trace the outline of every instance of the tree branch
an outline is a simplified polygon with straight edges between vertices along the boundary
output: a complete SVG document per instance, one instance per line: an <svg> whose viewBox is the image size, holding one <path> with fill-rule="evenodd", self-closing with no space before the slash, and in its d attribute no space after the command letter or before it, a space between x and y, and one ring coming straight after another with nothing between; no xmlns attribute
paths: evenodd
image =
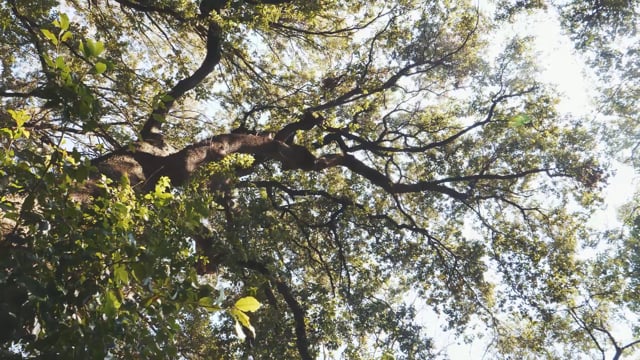
<svg viewBox="0 0 640 360"><path fill-rule="evenodd" d="M517 179L533 174L545 172L552 176L550 173L551 169L547 168L540 168L542 169L535 168L537 169L532 169L510 174L481 174L465 176L460 176L450 177L442 179L432 181L432 183L438 184L454 182L475 182L479 180L510 180Z"/></svg>
<svg viewBox="0 0 640 360"><path fill-rule="evenodd" d="M584 330L585 330L595 345L602 355L603 360L606 358L604 349L602 347L596 337L593 333L590 328L578 315L575 310L575 308L569 308L568 311L571 316L578 325Z"/></svg>
<svg viewBox="0 0 640 360"><path fill-rule="evenodd" d="M449 196L457 200L464 201L468 196L446 186L441 185L434 181L423 181L411 184L398 183L394 183L386 176L380 172L366 165L351 155L344 155L339 164L366 178L376 185L382 188L389 193L394 194L408 193L412 192L431 191L438 192Z"/></svg>
<svg viewBox="0 0 640 360"><path fill-rule="evenodd" d="M323 117L315 115L307 110L302 116L300 120L296 122L291 123L285 126L275 135L274 139L287 143L291 143L295 134L299 130L311 130L313 127L322 125L324 121Z"/></svg>
<svg viewBox="0 0 640 360"><path fill-rule="evenodd" d="M292 0L247 0L247 3L254 4L252 5L266 4L277 5L282 4L291 3L294 1Z"/></svg>
<svg viewBox="0 0 640 360"><path fill-rule="evenodd" d="M485 118L472 124L448 137L442 140L430 143L423 146L411 146L400 148L379 145L384 139L374 141L370 141L346 131L344 129L330 128L330 133L325 136L323 142L327 144L332 141L336 141L342 150L350 152L357 150L366 150L376 152L413 153L422 153L428 150L445 146L453 142L474 129L485 125L491 122L498 104L507 99L524 95L533 91L535 91L536 87L532 87L528 89L517 93L504 94L491 100L491 105L488 110ZM347 146L343 138L356 142L361 145L351 146Z"/></svg>
<svg viewBox="0 0 640 360"><path fill-rule="evenodd" d="M38 89L24 93L26 92L16 92L10 91L0 90L0 97L8 97L21 98L25 98L38 97L39 93Z"/></svg>
<svg viewBox="0 0 640 360"><path fill-rule="evenodd" d="M311 360L314 358L311 355L309 347L309 341L306 332L305 312L300 303L296 300L288 286L282 281L273 276L264 264L254 261L249 260L249 261L238 263L244 267L256 271L267 277L276 284L276 288L283 297L294 316L296 339L296 344L302 360Z"/></svg>
<svg viewBox="0 0 640 360"><path fill-rule="evenodd" d="M221 59L221 48L222 36L220 26L216 23L211 21L208 28L206 45L207 53L200 67L190 76L178 82L170 91L163 95L154 109L151 115L147 120L142 129L140 135L143 140L158 143L162 143L161 127L162 123L175 102L188 91L194 88L202 82L214 69Z"/></svg>
<svg viewBox="0 0 640 360"><path fill-rule="evenodd" d="M183 22L187 20L183 15L171 8L162 7L145 4L140 3L128 0L114 0L122 6L126 7L142 12L152 12L167 15L169 15L175 19Z"/></svg>

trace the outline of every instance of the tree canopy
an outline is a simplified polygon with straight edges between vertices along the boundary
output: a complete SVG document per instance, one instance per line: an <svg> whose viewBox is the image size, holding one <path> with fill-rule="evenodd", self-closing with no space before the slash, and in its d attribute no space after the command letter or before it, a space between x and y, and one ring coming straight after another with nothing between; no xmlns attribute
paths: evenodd
<svg viewBox="0 0 640 360"><path fill-rule="evenodd" d="M586 223L600 204L612 154L637 166L639 76L637 1L496 1L480 8L475 1L271 0L8 0L0 5L1 39L0 134L0 356L18 358L317 359L424 359L448 357L433 336L435 327L443 327L465 342L482 341L491 358L620 358L640 349L638 313L640 286L639 216L631 188L622 228L599 233ZM562 96L541 75L531 37L505 30L540 10L558 17L578 52L597 74L598 108L592 119L561 113L557 108Z"/></svg>

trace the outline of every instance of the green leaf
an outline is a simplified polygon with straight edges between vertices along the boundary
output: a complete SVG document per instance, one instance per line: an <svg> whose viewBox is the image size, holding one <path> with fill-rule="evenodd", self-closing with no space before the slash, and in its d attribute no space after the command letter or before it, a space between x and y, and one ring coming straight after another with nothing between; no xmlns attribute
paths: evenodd
<svg viewBox="0 0 640 360"><path fill-rule="evenodd" d="M4 134L9 138L13 138L13 131L11 129L5 128L0 128L0 134ZM9 155L7 154L2 154L5 155Z"/></svg>
<svg viewBox="0 0 640 360"><path fill-rule="evenodd" d="M134 278L134 279L138 281L142 281L147 275L147 272L145 267L142 263L138 262L131 264L131 274Z"/></svg>
<svg viewBox="0 0 640 360"><path fill-rule="evenodd" d="M90 57L93 56L97 57L98 56L104 51L104 46L103 42L99 41L95 41L92 39L86 39L85 43L84 50L85 55Z"/></svg>
<svg viewBox="0 0 640 360"><path fill-rule="evenodd" d="M240 299L234 304L235 308L244 312L253 312L257 310L261 307L261 303L251 296L247 296L249 297L244 297Z"/></svg>
<svg viewBox="0 0 640 360"><path fill-rule="evenodd" d="M173 196L171 194L167 192L170 187L171 183L170 179L166 176L162 176L157 182L154 190L154 194L158 196L163 195L169 195L169 199Z"/></svg>
<svg viewBox="0 0 640 360"><path fill-rule="evenodd" d="M202 306L209 306L213 305L213 299L210 297L203 297L198 300L198 304Z"/></svg>
<svg viewBox="0 0 640 360"><path fill-rule="evenodd" d="M96 74L101 74L107 69L107 65L101 62L97 62L95 65Z"/></svg>
<svg viewBox="0 0 640 360"><path fill-rule="evenodd" d="M30 132L27 130L23 128L21 128L17 130L15 136L16 134L16 138L18 138L23 137L28 139L30 136Z"/></svg>
<svg viewBox="0 0 640 360"><path fill-rule="evenodd" d="M46 54L44 54L43 57L44 60L47 65L52 68L56 66L55 65L52 60L50 56Z"/></svg>
<svg viewBox="0 0 640 360"><path fill-rule="evenodd" d="M152 295L143 302L143 307L148 307L154 302L160 298L160 296L156 295Z"/></svg>
<svg viewBox="0 0 640 360"><path fill-rule="evenodd" d="M59 26L62 31L64 31L68 30L70 22L68 17L65 13L61 13L59 17L60 19L59 24L61 25Z"/></svg>
<svg viewBox="0 0 640 360"><path fill-rule="evenodd" d="M395 360L395 356L391 352L387 351L382 355L381 360Z"/></svg>
<svg viewBox="0 0 640 360"><path fill-rule="evenodd" d="M116 282L116 283L123 284L128 284L129 282L129 274L125 266L121 264L119 264L114 266L114 278Z"/></svg>
<svg viewBox="0 0 640 360"><path fill-rule="evenodd" d="M106 295L105 298L105 303L104 310L106 315L110 316L114 316L117 311L121 306L122 305L117 296L116 293L111 290L109 290Z"/></svg>
<svg viewBox="0 0 640 360"><path fill-rule="evenodd" d="M96 41L98 42L95 42L95 56L99 56L104 50L104 43L100 41Z"/></svg>
<svg viewBox="0 0 640 360"><path fill-rule="evenodd" d="M236 320L235 323L235 329L237 337L241 340L243 340L247 337L246 336L244 332L240 323Z"/></svg>
<svg viewBox="0 0 640 360"><path fill-rule="evenodd" d="M94 56L96 52L95 41L91 39L86 39L85 42L86 55L89 56Z"/></svg>
<svg viewBox="0 0 640 360"><path fill-rule="evenodd" d="M61 56L57 56L55 60L55 67L58 69L63 69L65 66L64 58Z"/></svg>
<svg viewBox="0 0 640 360"><path fill-rule="evenodd" d="M525 114L519 114L512 118L510 122L510 125L514 127L520 127L528 124L531 123L532 119L529 115Z"/></svg>
<svg viewBox="0 0 640 360"><path fill-rule="evenodd" d="M53 33L46 29L41 29L41 31L46 38L50 40L53 44L57 46L59 42L58 43L58 39Z"/></svg>
<svg viewBox="0 0 640 360"><path fill-rule="evenodd" d="M62 34L61 39L62 42L66 42L68 39L72 37L72 33L68 31L67 31Z"/></svg>
<svg viewBox="0 0 640 360"><path fill-rule="evenodd" d="M162 123L165 121L165 116L162 116L164 115L154 113L153 115L152 113L152 117L154 120L159 122Z"/></svg>
<svg viewBox="0 0 640 360"><path fill-rule="evenodd" d="M166 94L163 94L161 97L161 101L164 103L170 102L175 100L175 98L170 95Z"/></svg>
<svg viewBox="0 0 640 360"><path fill-rule="evenodd" d="M218 296L215 301L216 304L221 305L223 302L225 298L225 296L224 289L220 287Z"/></svg>
<svg viewBox="0 0 640 360"><path fill-rule="evenodd" d="M243 327L249 330L255 338L255 331L254 327L250 324L250 320L248 316L243 312L235 308L234 308L229 311L235 320L235 328L238 338L243 339L247 336L242 329Z"/></svg>
<svg viewBox="0 0 640 360"><path fill-rule="evenodd" d="M203 297L198 300L198 305L203 308L209 311L220 311L221 309L222 308L214 303L214 299L210 297Z"/></svg>

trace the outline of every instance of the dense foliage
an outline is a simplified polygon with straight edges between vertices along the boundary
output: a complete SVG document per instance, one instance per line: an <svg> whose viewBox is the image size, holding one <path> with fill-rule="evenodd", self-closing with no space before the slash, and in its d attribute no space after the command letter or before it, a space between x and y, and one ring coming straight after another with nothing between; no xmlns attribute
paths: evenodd
<svg viewBox="0 0 640 360"><path fill-rule="evenodd" d="M637 316L640 293L640 218L630 192L622 229L600 233L585 225L598 204L608 174L605 143L622 159L636 165L638 80L637 1L495 1L480 9L474 1L193 0L9 0L0 4L2 80L0 84L0 356L20 358L226 358L287 359L291 358L418 359L447 357L434 335L441 326L462 340L485 344L491 358L619 358L640 348ZM537 10L557 16L578 50L599 78L599 113L588 119L558 112L559 94L541 77L530 38L507 31Z"/></svg>

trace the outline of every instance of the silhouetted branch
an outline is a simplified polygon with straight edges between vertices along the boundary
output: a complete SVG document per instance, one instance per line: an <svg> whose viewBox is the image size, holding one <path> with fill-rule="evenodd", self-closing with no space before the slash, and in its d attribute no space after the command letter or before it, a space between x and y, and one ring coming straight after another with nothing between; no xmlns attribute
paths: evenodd
<svg viewBox="0 0 640 360"><path fill-rule="evenodd" d="M239 265L249 269L254 270L269 278L272 282L276 284L276 288L282 296L293 314L295 323L296 343L299 354L303 360L309 360L313 359L310 352L309 345L309 341L307 337L306 330L305 311L293 295L289 287L282 281L273 276L264 264L250 260L245 262L240 262Z"/></svg>
<svg viewBox="0 0 640 360"><path fill-rule="evenodd" d="M181 97L188 91L194 88L202 82L214 69L221 59L221 45L222 37L221 30L218 24L212 21L209 25L207 33L207 40L206 45L207 53L200 67L190 76L180 81L168 92L161 96L151 115L147 120L142 129L140 135L143 140L150 141L155 141L162 140L162 136L160 132L162 123L175 101Z"/></svg>

